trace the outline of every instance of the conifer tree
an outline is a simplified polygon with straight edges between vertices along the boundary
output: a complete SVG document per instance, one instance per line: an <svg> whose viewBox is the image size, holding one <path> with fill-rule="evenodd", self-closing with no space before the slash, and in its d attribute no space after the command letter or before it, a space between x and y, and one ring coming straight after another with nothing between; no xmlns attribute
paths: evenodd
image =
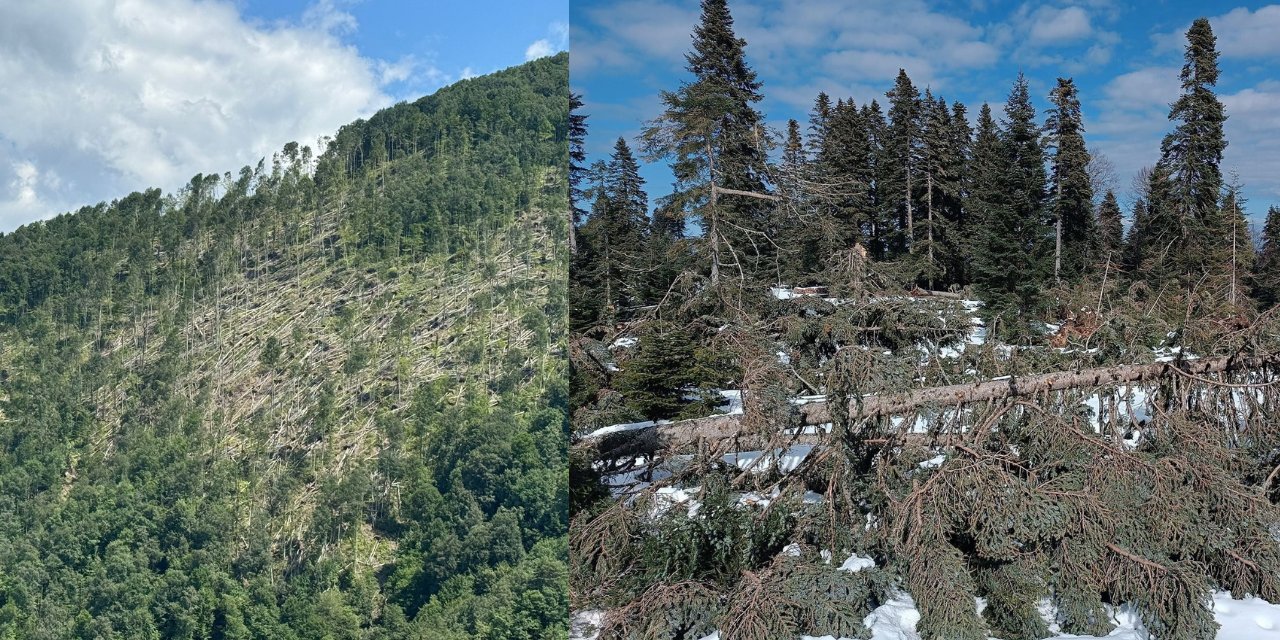
<svg viewBox="0 0 1280 640"><path fill-rule="evenodd" d="M569 170L570 204L569 245L571 253L577 253L576 228L588 212L581 207L584 197L582 185L587 170L583 164L586 158L585 139L587 134L586 115L580 112L583 106L580 94L570 93L569 139Z"/></svg>
<svg viewBox="0 0 1280 640"><path fill-rule="evenodd" d="M1227 187L1222 203L1221 208L1224 219L1224 231L1227 235L1223 253L1224 259L1223 270L1231 275L1227 297L1232 305L1241 304L1248 290L1247 282L1251 282L1255 259L1255 251L1244 207L1247 201L1241 193L1241 185L1234 181Z"/></svg>
<svg viewBox="0 0 1280 640"><path fill-rule="evenodd" d="M824 192L822 199L829 204L837 231L829 246L823 248L824 256L845 249L861 241L865 229L870 229L874 215L870 208L869 188L872 181L869 140L860 114L851 97L848 101L839 101L833 111L819 162L823 168L823 184L816 187Z"/></svg>
<svg viewBox="0 0 1280 640"><path fill-rule="evenodd" d="M671 159L676 181L673 194L668 198L668 209L683 216L698 216L702 222L712 283L719 283L722 267L733 269L743 277L756 274L770 245L761 238L768 219L769 198L755 198L743 194L764 194L768 139L762 125L763 117L753 105L762 99L756 73L747 64L744 51L745 41L736 36L726 0L702 0L701 19L693 34L693 50L686 55L687 67L694 80L683 83L677 91L661 93L665 111L647 126L642 136L649 159ZM721 194L720 189L734 192Z"/></svg>
<svg viewBox="0 0 1280 640"><path fill-rule="evenodd" d="M962 122L958 132L945 100L940 97L935 99L927 89L921 105L922 120L921 141L921 169L924 185L924 229L919 240L923 247L918 253L923 260L922 276L925 284L932 289L939 283L955 283L960 281L960 265L964 262L956 239L961 216L960 203L962 194L961 175L964 163L964 150L967 146L968 124ZM963 117L963 106L958 113Z"/></svg>
<svg viewBox="0 0 1280 640"><path fill-rule="evenodd" d="M1253 285L1253 295L1263 310L1268 309L1280 302L1280 208L1271 205L1268 210L1262 232L1261 245L1257 255L1255 275Z"/></svg>
<svg viewBox="0 0 1280 640"><path fill-rule="evenodd" d="M822 142L826 139L832 107L828 94L820 92L816 98L815 103L810 112L809 121L809 127L808 150L810 157L817 157L821 150Z"/></svg>
<svg viewBox="0 0 1280 640"><path fill-rule="evenodd" d="M638 304L646 259L641 250L646 243L648 197L643 188L644 180L639 174L639 167L624 138L619 138L608 162L595 170L600 173L598 186L591 190L596 198L590 219L582 228L583 242L591 248L583 252L575 262L575 279L590 284L591 291L583 291L600 310L599 318L607 322L613 322L624 309Z"/></svg>
<svg viewBox="0 0 1280 640"><path fill-rule="evenodd" d="M1185 219L1180 216L1170 197L1170 183L1167 165L1158 163L1139 178L1145 178L1142 199L1145 205L1140 218L1135 214L1131 238L1138 243L1131 252L1138 260L1132 265L1132 275L1154 284L1182 274L1190 256L1185 256Z"/></svg>
<svg viewBox="0 0 1280 640"><path fill-rule="evenodd" d="M874 100L863 106L860 115L867 132L870 166L872 181L869 191L874 218L870 235L869 250L874 259L884 259L890 255L890 245L895 230L896 214L892 209L888 195L888 174L890 164L886 158L887 124L878 101Z"/></svg>
<svg viewBox="0 0 1280 640"><path fill-rule="evenodd" d="M967 171L968 184L965 205L967 224L962 247L971 260L968 277L972 281L977 281L976 263L982 250L988 212L1001 205L1003 197L1000 185L1004 170L1004 154L999 129L989 105L984 103L980 109Z"/></svg>
<svg viewBox="0 0 1280 640"><path fill-rule="evenodd" d="M890 243L890 254L899 255L912 251L915 228L915 190L920 188L917 172L920 149L920 95L905 71L900 69L893 88L886 94L889 99L888 125L881 157L883 168L881 190L885 206L896 220L896 228Z"/></svg>
<svg viewBox="0 0 1280 640"><path fill-rule="evenodd" d="M981 185L984 199L994 197L995 202L987 201L979 250L975 257L975 280L984 294L985 311L991 319L999 318L998 329L1006 335L1019 336L1026 330L1030 314L1039 305L1041 285L1044 279L1046 186L1045 159L1025 78L1020 73L1005 107L1006 117L1000 140L1001 155L995 172L986 172L979 178L988 184Z"/></svg>
<svg viewBox="0 0 1280 640"><path fill-rule="evenodd" d="M787 138L782 144L782 176L777 185L779 194L797 211L804 211L806 198L804 179L809 167L809 155L806 149L804 138L800 136L800 123L793 118L787 121ZM798 262L806 257L803 251L797 252L796 247L802 243L805 231L805 216L792 216L786 219L780 218L783 210L780 206L776 234L779 250L775 260L780 282L794 282L797 275L805 272Z"/></svg>
<svg viewBox="0 0 1280 640"><path fill-rule="evenodd" d="M1167 177L1167 198L1159 204L1169 207L1171 216L1176 217L1180 234L1175 238L1174 255L1179 258L1180 273L1189 275L1202 270L1216 262L1214 255L1223 251L1223 217L1218 207L1223 181L1220 165L1226 143L1223 127L1226 117L1223 106L1214 92L1219 74L1215 36L1207 18L1196 19L1186 34L1185 62L1180 75L1182 93L1171 108L1169 119L1179 124L1163 139L1158 167Z"/></svg>
<svg viewBox="0 0 1280 640"><path fill-rule="evenodd" d="M1119 264L1121 252L1123 248L1123 227L1122 214L1116 198L1113 192L1108 190L1098 208L1097 220L1099 253L1100 261L1108 261L1114 264Z"/></svg>
<svg viewBox="0 0 1280 640"><path fill-rule="evenodd" d="M700 383L700 371L692 365L695 355L694 341L685 328L670 322L655 321L648 324L640 337L635 354L619 377L618 386L629 404L646 417L661 419L675 417L688 403L684 397Z"/></svg>
<svg viewBox="0 0 1280 640"><path fill-rule="evenodd" d="M950 275L948 280L949 284L964 285L968 283L968 271L970 239L973 233L966 207L971 182L969 168L973 132L968 122L967 109L962 102L953 102L950 120L950 156L948 162L952 176L952 191L944 196L944 213L950 224L950 235L946 247L949 257L948 270Z"/></svg>
<svg viewBox="0 0 1280 640"><path fill-rule="evenodd" d="M1093 190L1087 169L1090 157L1085 145L1078 92L1071 78L1058 78L1057 85L1049 94L1053 105L1049 110L1045 128L1048 143L1054 150L1051 179L1052 203L1052 214L1055 232L1053 276L1055 281L1075 279L1091 264L1096 249L1093 210Z"/></svg>
<svg viewBox="0 0 1280 640"><path fill-rule="evenodd" d="M799 123L794 119L789 119L787 127L787 132L783 147L781 167L783 179L778 183L779 194L797 210L807 212L808 200L804 185L810 169L806 144L801 135ZM780 281L793 282L803 274L813 270L806 263L812 259L811 252L804 250L805 239L808 234L807 216L802 216L800 220L780 221L774 234L781 248L777 257L779 276Z"/></svg>
<svg viewBox="0 0 1280 640"><path fill-rule="evenodd" d="M1132 222L1125 236L1122 263L1123 269L1130 274L1131 279L1137 280L1145 257L1145 232L1149 226L1147 206L1145 199L1139 198L1134 203L1131 217Z"/></svg>

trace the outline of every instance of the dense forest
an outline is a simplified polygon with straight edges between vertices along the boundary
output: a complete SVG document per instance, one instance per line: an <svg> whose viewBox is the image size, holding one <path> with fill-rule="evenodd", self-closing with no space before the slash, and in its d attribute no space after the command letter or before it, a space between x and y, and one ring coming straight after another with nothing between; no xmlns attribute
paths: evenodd
<svg viewBox="0 0 1280 640"><path fill-rule="evenodd" d="M290 143L270 160L234 173L197 175L177 194L153 189L21 227L0 240L0 638L346 639L567 637L567 388L564 354L567 258L568 55L561 54L453 85L343 127L318 150Z"/></svg>
<svg viewBox="0 0 1280 640"><path fill-rule="evenodd" d="M1280 210L1270 209L1259 243L1250 236L1241 184L1221 170L1226 112L1217 96L1218 52L1210 21L1198 18L1186 33L1181 86L1164 140L1151 140L1152 164L1134 180L1132 205L1124 212L1113 168L1088 145L1080 92L1070 77L1058 78L1046 96L1051 108L1037 115L1026 77L1014 78L1005 104L971 108L915 85L904 68L881 97L815 97L808 121L770 132L757 105L765 95L725 0L702 0L683 83L667 92L637 140L618 139L606 161L585 164L590 117L576 101L571 122L571 190L575 198L570 290L572 451L571 546L574 610L594 612L600 639L701 638L717 631L721 640L814 636L867 637L878 607L904 603L918 611L920 638L1045 638L1059 632L1104 637L1116 626L1109 612L1130 605L1152 637L1208 639L1216 634L1212 594L1280 600L1277 489L1280 437L1271 424L1280 402L1274 389ZM667 163L676 179L670 194L650 203L639 161Z"/></svg>

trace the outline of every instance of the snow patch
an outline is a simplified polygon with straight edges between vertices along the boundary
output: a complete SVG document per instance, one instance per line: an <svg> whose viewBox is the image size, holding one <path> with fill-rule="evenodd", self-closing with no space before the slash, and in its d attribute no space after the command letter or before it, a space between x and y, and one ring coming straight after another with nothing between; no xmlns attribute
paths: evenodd
<svg viewBox="0 0 1280 640"><path fill-rule="evenodd" d="M874 568L876 565L874 560L868 556L864 556L857 554L853 554L846 559L837 570L854 573L866 569Z"/></svg>

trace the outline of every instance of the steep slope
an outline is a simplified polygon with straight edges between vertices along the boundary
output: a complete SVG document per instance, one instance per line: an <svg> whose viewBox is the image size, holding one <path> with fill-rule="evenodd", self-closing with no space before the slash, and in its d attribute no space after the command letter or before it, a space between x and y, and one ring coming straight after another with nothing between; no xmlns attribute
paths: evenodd
<svg viewBox="0 0 1280 640"><path fill-rule="evenodd" d="M198 175L178 195L149 190L0 236L0 637L49 638L524 638L565 636L567 503L565 354L568 60L563 54L457 84L343 127L319 157L291 142L271 163L222 175Z"/></svg>

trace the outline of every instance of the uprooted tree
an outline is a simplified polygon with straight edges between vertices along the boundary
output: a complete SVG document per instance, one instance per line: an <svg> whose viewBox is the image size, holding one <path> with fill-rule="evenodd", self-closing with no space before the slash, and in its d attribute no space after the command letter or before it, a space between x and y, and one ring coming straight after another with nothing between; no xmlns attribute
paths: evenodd
<svg viewBox="0 0 1280 640"><path fill-rule="evenodd" d="M829 401L773 425L831 420L830 434L815 436L796 429L760 433L765 420L729 418L678 445L691 456L652 450L640 475L650 483L590 515L579 514L573 531L574 597L609 607L603 638L697 637L718 628L726 640L820 634L863 637L862 618L890 597L895 583L913 596L922 616L918 630L924 638L1043 638L1050 634L1036 607L1043 597L1055 604L1063 632L1104 634L1111 628L1104 604L1133 603L1151 631L1161 638L1212 638L1217 630L1208 603L1213 588L1280 599L1280 548L1271 532L1280 521L1274 502L1280 437L1270 425L1280 400L1272 384L1277 355L1245 355L1069 372L968 386L968 395L932 388L886 396L865 396L873 366L866 351L846 350L828 375ZM753 465L734 464L741 441L727 435L735 427L764 451ZM851 573L825 565L853 553L871 556L879 568ZM779 472L779 461L802 439L818 443L795 470ZM1132 385L1151 394L1142 406L1125 395ZM1094 397L1098 423L1081 402ZM975 595L987 601L980 614L974 604ZM680 487L691 500L672 499Z"/></svg>

